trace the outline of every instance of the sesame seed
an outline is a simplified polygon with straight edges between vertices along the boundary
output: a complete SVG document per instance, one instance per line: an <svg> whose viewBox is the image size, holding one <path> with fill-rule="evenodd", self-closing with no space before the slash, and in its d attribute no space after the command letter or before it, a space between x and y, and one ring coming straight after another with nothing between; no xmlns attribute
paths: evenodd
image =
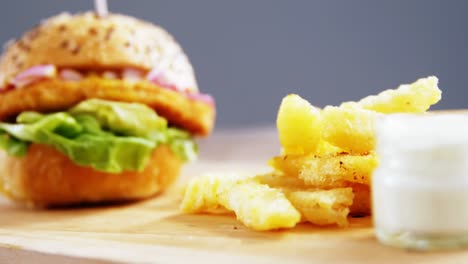
<svg viewBox="0 0 468 264"><path fill-rule="evenodd" d="M17 43L18 47L26 52L30 52L30 47L26 44L24 43L23 39L20 39Z"/></svg>
<svg viewBox="0 0 468 264"><path fill-rule="evenodd" d="M98 32L97 29L92 27L93 28L89 28L88 33L93 36L97 35Z"/></svg>
<svg viewBox="0 0 468 264"><path fill-rule="evenodd" d="M67 29L66 25L63 24L59 26L58 29L60 32L63 32L67 30Z"/></svg>
<svg viewBox="0 0 468 264"><path fill-rule="evenodd" d="M147 55L151 53L152 50L150 46L146 46L145 48L145 52Z"/></svg>
<svg viewBox="0 0 468 264"><path fill-rule="evenodd" d="M76 55L80 52L81 48L80 46L76 46L75 48L71 50L72 55Z"/></svg>
<svg viewBox="0 0 468 264"><path fill-rule="evenodd" d="M38 35L39 37L40 31L39 27L35 27L35 28L28 32L26 37L31 40L34 40Z"/></svg>
<svg viewBox="0 0 468 264"><path fill-rule="evenodd" d="M69 45L69 41L67 40L62 41L60 44L60 46L62 49L66 49Z"/></svg>

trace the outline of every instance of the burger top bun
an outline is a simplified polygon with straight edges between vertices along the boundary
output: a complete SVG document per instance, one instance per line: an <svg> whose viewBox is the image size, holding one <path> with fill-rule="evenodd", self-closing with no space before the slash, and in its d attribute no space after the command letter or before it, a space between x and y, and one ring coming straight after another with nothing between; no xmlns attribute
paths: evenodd
<svg viewBox="0 0 468 264"><path fill-rule="evenodd" d="M110 14L104 17L99 17L93 11L74 15L63 13L45 20L37 26L26 33L20 38L5 45L5 49L0 62L0 84L8 82L19 73L35 65L52 64L58 67L81 69L109 69L134 68L149 71L155 68L167 77L175 82L174 84L181 88L193 91L199 91L192 66L181 47L168 32L156 25L128 16L117 14Z"/></svg>

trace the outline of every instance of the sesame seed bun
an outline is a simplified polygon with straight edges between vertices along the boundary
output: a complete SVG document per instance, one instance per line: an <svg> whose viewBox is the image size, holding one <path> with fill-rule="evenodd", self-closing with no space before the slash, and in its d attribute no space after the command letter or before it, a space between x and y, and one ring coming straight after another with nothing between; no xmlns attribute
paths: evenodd
<svg viewBox="0 0 468 264"><path fill-rule="evenodd" d="M21 38L6 45L5 50L0 62L0 75L4 83L9 81L19 73L35 65L52 64L58 67L71 68L118 68L131 67L148 71L157 66L167 75L175 75L180 88L194 91L198 89L193 69L187 57L181 47L170 34L160 27L129 16L117 14L111 14L105 17L98 17L94 12L86 12L74 15L63 13L45 20L37 26L24 34Z"/></svg>

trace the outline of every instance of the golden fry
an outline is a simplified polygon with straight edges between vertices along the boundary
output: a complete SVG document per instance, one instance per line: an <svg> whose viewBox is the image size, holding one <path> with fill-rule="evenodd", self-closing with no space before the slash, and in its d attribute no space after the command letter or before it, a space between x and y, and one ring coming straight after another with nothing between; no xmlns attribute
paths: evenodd
<svg viewBox="0 0 468 264"><path fill-rule="evenodd" d="M238 183L243 181L247 181L249 177L242 176L234 174L224 175L213 175L209 174L194 178L189 182L187 184L184 189L184 193L182 201L180 205L180 210L187 213L192 213L209 212L219 210L222 206L219 201L219 195Z"/></svg>
<svg viewBox="0 0 468 264"><path fill-rule="evenodd" d="M356 153L360 154L367 153L375 149L375 120L377 113L353 106L343 107L342 108L329 106L322 111L322 119L323 129L322 134L324 140L339 148L348 153Z"/></svg>
<svg viewBox="0 0 468 264"><path fill-rule="evenodd" d="M235 175L205 175L191 180L186 187L183 199L180 206L181 210L186 213L194 213L218 211L222 208L232 211L236 214L238 220L248 227L260 231L294 227L300 220L300 214L292 205L281 191L260 183L251 177L246 177Z"/></svg>
<svg viewBox="0 0 468 264"><path fill-rule="evenodd" d="M405 84L401 85L396 89L390 89L382 92L377 95L368 96L360 100L358 104L365 109L371 110L382 113L422 113L426 111L433 105L440 101L442 93L438 86L438 78L434 76L431 76L426 78L422 78L410 84Z"/></svg>
<svg viewBox="0 0 468 264"><path fill-rule="evenodd" d="M344 151L338 147L335 146L323 140L322 139L320 143L315 154L319 156L326 156L335 155L339 153L343 153Z"/></svg>
<svg viewBox="0 0 468 264"><path fill-rule="evenodd" d="M270 160L270 165L277 170L283 172L286 176L297 177L305 182L309 186L324 188L343 187L349 182L365 184L370 184L371 174L378 164L378 160L374 153L364 155L358 155L340 154L332 156L321 157L312 155L289 155L277 157Z"/></svg>
<svg viewBox="0 0 468 264"><path fill-rule="evenodd" d="M310 187L306 185L304 181L296 177L292 177L284 175L283 173L277 172L271 172L273 173L269 173L255 176L255 180L256 180L261 183L273 188L293 190L302 190L309 189Z"/></svg>
<svg viewBox="0 0 468 264"><path fill-rule="evenodd" d="M353 204L354 192L353 188L340 188L328 190L311 189L311 187L305 185L303 181L295 177L291 177L285 176L279 173L268 173L270 174L259 175L255 177L256 180L273 188L277 188L284 192L286 196L296 209L301 212L303 221L307 221L319 225L324 225L337 224L340 226L347 226L347 216L350 211L349 207Z"/></svg>
<svg viewBox="0 0 468 264"><path fill-rule="evenodd" d="M349 206L352 206L354 194L351 188L336 188L338 189L307 191L294 191L287 194L288 198L294 206L296 208L300 211L303 217L309 222L318 225L327 225L336 224L341 227L344 227L348 225L347 217L350 211Z"/></svg>
<svg viewBox="0 0 468 264"><path fill-rule="evenodd" d="M254 181L241 183L235 185L227 191L220 195L220 203L226 208L235 212L238 220L246 226L258 231L272 230L284 228L292 228L302 219L300 214L280 190L268 187L268 186Z"/></svg>
<svg viewBox="0 0 468 264"><path fill-rule="evenodd" d="M279 135L279 139L285 154L303 154L315 152L321 139L321 131L320 110L311 105L309 102L296 95L292 94L285 97L282 101L278 112L277 121L277 126Z"/></svg>

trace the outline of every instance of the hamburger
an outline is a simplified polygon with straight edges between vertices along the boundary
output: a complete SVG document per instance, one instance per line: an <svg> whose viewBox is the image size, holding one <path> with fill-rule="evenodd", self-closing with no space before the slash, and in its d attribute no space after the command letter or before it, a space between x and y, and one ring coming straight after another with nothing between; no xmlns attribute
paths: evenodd
<svg viewBox="0 0 468 264"><path fill-rule="evenodd" d="M63 13L46 19L17 39L6 44L0 62L0 191L13 200L36 206L60 206L85 203L112 202L147 198L164 190L178 177L182 164L196 159L197 153L196 137L207 137L213 130L215 119L215 105L212 97L199 91L193 68L182 48L167 31L156 25L132 17L119 14L110 14L102 18L91 11L77 14Z"/></svg>

